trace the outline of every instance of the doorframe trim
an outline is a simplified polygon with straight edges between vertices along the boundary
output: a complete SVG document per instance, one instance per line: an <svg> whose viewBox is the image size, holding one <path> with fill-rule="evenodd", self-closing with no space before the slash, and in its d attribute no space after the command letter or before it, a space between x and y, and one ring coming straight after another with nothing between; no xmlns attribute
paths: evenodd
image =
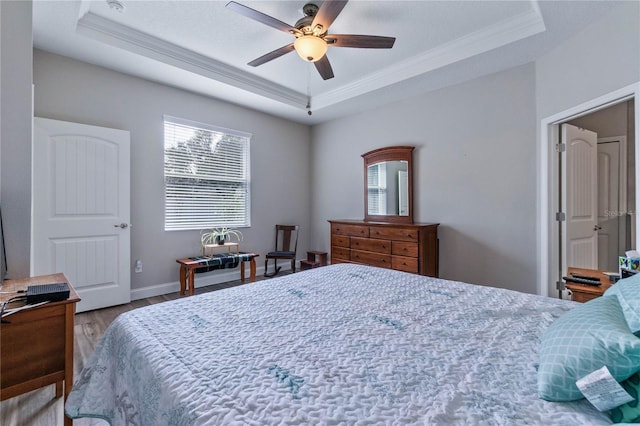
<svg viewBox="0 0 640 426"><path fill-rule="evenodd" d="M627 187L627 157L628 153L627 146L627 135L623 136L610 136L603 138L598 138L598 145L613 142L618 142L620 149L619 153L620 157L618 161L620 165L624 164L625 168L621 167L618 173L618 178L620 179L618 187L618 209L615 213L620 221L622 218L622 226L618 221L618 250L623 249L626 245L623 241L627 234L627 225L626 216L630 213L627 204L627 191L625 190Z"/></svg>
<svg viewBox="0 0 640 426"><path fill-rule="evenodd" d="M640 81L580 104L540 120L540 137L537 151L538 173L537 198L537 265L537 294L548 297L551 286L558 278L554 274L559 269L558 260L558 231L556 226L551 226L558 208L558 159L553 148L558 142L558 128L561 123L605 108L634 98L634 143L638 146L638 140L640 136ZM636 170L635 178L636 200L640 200L640 171ZM640 164L640 149L635 149L635 156L636 165ZM640 242L640 229L636 229L636 243Z"/></svg>

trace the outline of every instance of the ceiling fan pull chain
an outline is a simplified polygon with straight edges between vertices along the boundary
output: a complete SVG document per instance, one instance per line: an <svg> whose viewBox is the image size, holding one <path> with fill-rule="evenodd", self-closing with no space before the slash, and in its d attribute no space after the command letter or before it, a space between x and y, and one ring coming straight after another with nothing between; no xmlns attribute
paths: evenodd
<svg viewBox="0 0 640 426"><path fill-rule="evenodd" d="M308 115L310 116L312 115L311 106L311 95L310 90L311 70L311 63L309 63L307 67L307 103L306 107Z"/></svg>

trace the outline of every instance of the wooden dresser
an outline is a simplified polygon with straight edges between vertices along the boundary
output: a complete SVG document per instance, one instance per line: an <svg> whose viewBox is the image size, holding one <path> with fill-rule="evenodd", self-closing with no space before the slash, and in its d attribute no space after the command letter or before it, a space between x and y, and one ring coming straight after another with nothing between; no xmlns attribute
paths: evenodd
<svg viewBox="0 0 640 426"><path fill-rule="evenodd" d="M425 224L421 223L407 224L402 224L375 222L368 222L356 220L330 220L331 228L331 263L356 263L399 270L438 278L438 243L437 230L438 224Z"/></svg>

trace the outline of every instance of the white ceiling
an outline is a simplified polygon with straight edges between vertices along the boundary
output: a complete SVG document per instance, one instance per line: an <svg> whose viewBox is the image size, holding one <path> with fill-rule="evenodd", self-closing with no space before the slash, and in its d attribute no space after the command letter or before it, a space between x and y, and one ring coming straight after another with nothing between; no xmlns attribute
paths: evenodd
<svg viewBox="0 0 640 426"><path fill-rule="evenodd" d="M329 33L396 36L395 46L389 50L330 47L328 53L336 78L323 81L312 64L304 62L293 52L255 68L245 65L251 60L292 42L292 36L235 13L225 7L226 1L164 1L118 0L126 7L122 13L110 8L106 0L77 0L53 1L35 0L33 8L34 47L137 76L228 101L308 124L318 123L529 62L579 31L618 3L614 1L373 1L351 0L330 27ZM247 1L237 1L292 25L303 16L302 7L306 1ZM305 109L310 94L313 116L308 116Z"/></svg>

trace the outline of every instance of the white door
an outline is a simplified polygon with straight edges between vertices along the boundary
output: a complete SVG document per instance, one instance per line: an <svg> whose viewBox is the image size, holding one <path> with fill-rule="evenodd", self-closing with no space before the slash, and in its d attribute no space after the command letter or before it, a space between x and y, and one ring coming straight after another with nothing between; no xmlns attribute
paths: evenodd
<svg viewBox="0 0 640 426"><path fill-rule="evenodd" d="M620 141L598 142L598 228L598 269L609 271L618 271L618 255L625 253L620 248L620 228L623 224L624 218L620 201L621 175L621 160Z"/></svg>
<svg viewBox="0 0 640 426"><path fill-rule="evenodd" d="M565 178L562 192L565 203L566 220L563 235L566 235L565 254L566 264L562 266L564 271L569 267L598 269L597 194L597 133L567 124L562 124L562 140L566 145L566 153L563 157L564 174Z"/></svg>
<svg viewBox="0 0 640 426"><path fill-rule="evenodd" d="M129 194L130 152L130 135L126 131L40 118L34 118L33 173L33 208L31 264L32 275L63 272L82 298L77 307L78 312L130 302L130 198Z"/></svg>

